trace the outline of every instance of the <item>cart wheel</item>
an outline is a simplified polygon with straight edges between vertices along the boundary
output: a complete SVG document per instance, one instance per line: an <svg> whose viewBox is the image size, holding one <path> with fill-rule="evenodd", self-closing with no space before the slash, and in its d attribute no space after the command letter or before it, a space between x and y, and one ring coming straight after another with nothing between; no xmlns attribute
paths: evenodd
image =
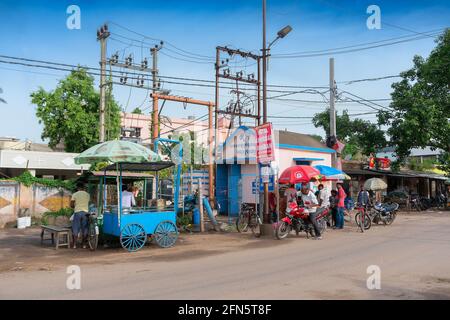
<svg viewBox="0 0 450 320"><path fill-rule="evenodd" d="M120 242L123 248L130 252L137 251L143 247L146 241L147 235L143 227L139 224L133 223L128 224L122 229L120 237Z"/></svg>
<svg viewBox="0 0 450 320"><path fill-rule="evenodd" d="M156 243L161 247L166 248L170 247L174 245L178 237L178 231L176 226L172 221L166 220L158 224L155 230L153 237Z"/></svg>

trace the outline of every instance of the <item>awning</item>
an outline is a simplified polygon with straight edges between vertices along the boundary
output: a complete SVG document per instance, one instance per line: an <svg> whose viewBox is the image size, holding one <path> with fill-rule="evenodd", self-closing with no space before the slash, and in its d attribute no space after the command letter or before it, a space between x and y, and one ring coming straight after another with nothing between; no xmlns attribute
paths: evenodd
<svg viewBox="0 0 450 320"><path fill-rule="evenodd" d="M383 176L383 175L395 177L412 178L423 178L439 180L446 180L449 178L444 176L433 173L413 171L411 170L396 172L378 170L360 169L349 169L351 168L343 170L350 175L368 175Z"/></svg>
<svg viewBox="0 0 450 320"><path fill-rule="evenodd" d="M119 164L121 167L123 171L145 172L150 171L159 171L173 166L175 164L172 162L150 162L148 163L121 163ZM107 171L111 170L116 170L116 164L111 164L105 168Z"/></svg>

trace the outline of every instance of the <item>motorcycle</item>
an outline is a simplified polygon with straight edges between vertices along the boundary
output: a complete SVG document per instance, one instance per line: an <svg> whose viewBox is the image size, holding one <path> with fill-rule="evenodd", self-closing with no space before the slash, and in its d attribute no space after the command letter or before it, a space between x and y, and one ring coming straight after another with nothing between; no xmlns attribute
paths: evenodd
<svg viewBox="0 0 450 320"><path fill-rule="evenodd" d="M294 230L297 236L302 232L305 232L308 238L315 235L313 224L309 221L309 211L305 208L299 206L294 202L290 202L286 210L286 216L279 223L276 229L276 237L280 240L286 238L291 231ZM329 211L328 208L320 208L317 210L316 221L318 222L321 234L326 228L328 219Z"/></svg>
<svg viewBox="0 0 450 320"><path fill-rule="evenodd" d="M373 222L379 224L377 223L382 222L386 225L392 224L396 217L397 212L399 207L399 204L395 203L379 203L374 205L373 210L370 211L369 215L370 215Z"/></svg>

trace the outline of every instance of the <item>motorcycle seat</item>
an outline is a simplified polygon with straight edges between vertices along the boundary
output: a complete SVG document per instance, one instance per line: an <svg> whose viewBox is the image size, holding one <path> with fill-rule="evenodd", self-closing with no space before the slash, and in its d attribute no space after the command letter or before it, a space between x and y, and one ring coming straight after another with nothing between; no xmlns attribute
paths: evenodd
<svg viewBox="0 0 450 320"><path fill-rule="evenodd" d="M383 207L384 211L391 212L397 210L399 206L397 203L390 203L388 204L384 204Z"/></svg>

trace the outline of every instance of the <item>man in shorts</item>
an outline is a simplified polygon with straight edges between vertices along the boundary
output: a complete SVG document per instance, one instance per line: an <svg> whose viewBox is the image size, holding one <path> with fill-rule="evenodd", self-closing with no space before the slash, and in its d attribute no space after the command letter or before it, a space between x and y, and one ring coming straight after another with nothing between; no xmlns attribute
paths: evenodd
<svg viewBox="0 0 450 320"><path fill-rule="evenodd" d="M85 190L84 184L80 183L77 186L77 191L72 195L71 202L71 206L74 210L74 214L72 223L73 241L73 248L76 248L78 236L81 230L82 236L82 242L83 248L86 248L86 241L88 233L88 219L87 215L89 211L89 206L90 196Z"/></svg>

